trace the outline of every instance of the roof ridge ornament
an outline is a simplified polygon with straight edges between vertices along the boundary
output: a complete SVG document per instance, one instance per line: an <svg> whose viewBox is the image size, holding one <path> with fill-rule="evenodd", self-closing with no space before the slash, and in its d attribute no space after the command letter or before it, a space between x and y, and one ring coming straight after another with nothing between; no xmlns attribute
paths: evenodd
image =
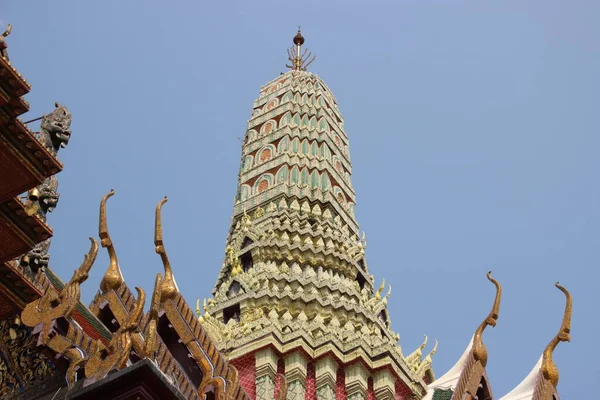
<svg viewBox="0 0 600 400"><path fill-rule="evenodd" d="M308 66L316 59L316 56L312 56L312 53L308 52L308 49L304 49L304 52L301 52L301 48L305 41L305 40L301 33L300 27L299 25L297 34L294 36L293 40L294 46L291 46L288 50L288 59L291 63L291 65L286 64L286 67L292 70L297 71L306 71Z"/></svg>
<svg viewBox="0 0 600 400"><path fill-rule="evenodd" d="M120 269L116 253L107 227L106 206L106 201L115 194L114 190L112 188L111 191L105 195L103 197L100 204L100 209L99 234L101 241L101 247L106 248L109 254L110 262L109 266L101 281L100 287L103 293L105 293L109 291L118 289L122 284L124 280Z"/></svg>
<svg viewBox="0 0 600 400"><path fill-rule="evenodd" d="M161 286L160 302L164 302L175 297L178 290L177 286L175 282L170 263L164 246L162 229L161 214L161 208L168 200L166 195L157 205L155 215L155 232L154 241L156 253L160 255L164 268L165 275L162 281Z"/></svg>
<svg viewBox="0 0 600 400"><path fill-rule="evenodd" d="M543 359L541 368L544 378L548 379L555 388L558 385L559 375L558 369L554 363L552 358L552 354L559 342L570 342L571 337L570 336L571 318L572 310L572 297L568 290L556 282L555 286L565 294L566 299L565 312L564 310L563 320L559 331L556 336L552 339L543 352Z"/></svg>
<svg viewBox="0 0 600 400"><path fill-rule="evenodd" d="M482 339L483 332L488 325L494 327L496 325L499 314L502 290L501 286L491 275L491 270L487 274L487 279L496 286L496 296L491 310L486 318L478 327L475 332L473 340L473 348L472 353L475 359L481 362L484 368L486 365L488 356L487 349Z"/></svg>

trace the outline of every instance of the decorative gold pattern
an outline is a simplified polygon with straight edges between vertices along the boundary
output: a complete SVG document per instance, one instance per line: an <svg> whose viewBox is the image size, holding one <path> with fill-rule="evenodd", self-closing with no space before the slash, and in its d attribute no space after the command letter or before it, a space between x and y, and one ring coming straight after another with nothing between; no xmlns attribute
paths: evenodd
<svg viewBox="0 0 600 400"><path fill-rule="evenodd" d="M107 248L110 260L109 266L101 282L100 287L103 293L105 293L111 290L115 290L123 284L123 277L119 265L116 253L108 229L106 211L106 201L116 193L112 190L103 197L100 204L100 208L99 235L101 239L101 244L103 248Z"/></svg>
<svg viewBox="0 0 600 400"><path fill-rule="evenodd" d="M94 381L102 379L113 369L121 369L125 367L129 359L132 346L132 336L138 327L143 313L143 308L145 300L145 293L143 289L136 287L138 298L134 308L127 318L124 324L120 326L116 333L113 336L107 349L102 345L100 341L97 341L95 347L92 351L89 359L85 366L86 377Z"/></svg>
<svg viewBox="0 0 600 400"><path fill-rule="evenodd" d="M476 330L473 340L473 348L472 353L475 359L481 362L482 366L485 367L487 363L488 354L487 349L482 339L483 332L488 325L494 327L496 326L497 321L499 314L502 289L500 285L491 275L491 271L487 272L487 277L496 287L496 294L492 309L484 321L479 326Z"/></svg>
<svg viewBox="0 0 600 400"><path fill-rule="evenodd" d="M85 256L83 261L79 268L75 270L72 278L63 288L59 294L52 286L46 292L39 300L29 303L25 308L22 313L21 319L24 324L30 327L34 327L41 324L40 335L41 342L45 343L49 337L53 325L52 322L59 318L69 319L79 302L81 293L80 286L88 277L89 272L96 258L98 250L98 242L90 237L91 245L90 250Z"/></svg>
<svg viewBox="0 0 600 400"><path fill-rule="evenodd" d="M159 272L156 276L154 288L148 318L148 324L146 330L146 339L144 351L144 356L152 360L155 359L159 341L157 329L161 302L161 289L163 280L162 276Z"/></svg>

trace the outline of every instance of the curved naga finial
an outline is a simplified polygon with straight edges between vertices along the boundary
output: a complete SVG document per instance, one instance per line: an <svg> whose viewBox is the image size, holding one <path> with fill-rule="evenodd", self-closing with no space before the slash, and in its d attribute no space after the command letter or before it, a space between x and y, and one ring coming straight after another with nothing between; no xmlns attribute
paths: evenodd
<svg viewBox="0 0 600 400"><path fill-rule="evenodd" d="M559 331L557 334L546 347L543 353L543 360L541 369L544 377L550 381L555 388L558 385L559 375L558 369L554 363L552 358L552 354L559 342L570 342L571 337L570 336L571 318L572 310L572 298L570 292L562 286L558 282L554 285L566 295L566 305L562 323Z"/></svg>
<svg viewBox="0 0 600 400"><path fill-rule="evenodd" d="M417 367L416 371L416 375L420 377L424 375L427 370L431 368L432 364L432 359L433 355L435 355L437 351L438 343L437 339L436 338L434 347L430 352L425 358L421 364Z"/></svg>
<svg viewBox="0 0 600 400"><path fill-rule="evenodd" d="M11 33L12 29L12 25L10 24L8 24L7 28L3 34L1 35L0 36L2 39L7 37Z"/></svg>
<svg viewBox="0 0 600 400"><path fill-rule="evenodd" d="M385 287L385 279L384 279L379 289L376 291L375 296L376 300L381 300L381 294L383 291Z"/></svg>
<svg viewBox="0 0 600 400"><path fill-rule="evenodd" d="M112 190L103 197L100 204L100 209L99 234L101 241L101 245L103 248L107 248L110 260L109 266L101 281L100 287L103 293L105 293L109 291L118 289L124 281L119 265L116 253L108 231L106 212L106 201L116 193Z"/></svg>
<svg viewBox="0 0 600 400"><path fill-rule="evenodd" d="M421 362L422 354L422 350L426 347L428 342L428 338L427 335L424 335L424 342L416 349L409 355L405 358L406 363L412 368L416 369Z"/></svg>
<svg viewBox="0 0 600 400"><path fill-rule="evenodd" d="M161 292L160 301L163 302L173 298L176 294L178 290L176 285L174 279L170 263L164 246L162 229L161 214L161 208L169 199L165 196L158 204L156 208L155 219L155 234L154 241L156 253L160 255L164 267L165 275L161 285Z"/></svg>
<svg viewBox="0 0 600 400"><path fill-rule="evenodd" d="M483 344L482 336L483 332L488 325L495 327L499 314L500 305L502 290L501 286L491 275L491 271L487 272L487 277L496 287L496 294L492 309L486 318L478 327L475 332L473 340L473 348L472 353L475 359L481 362L481 364L485 367L487 363L488 354L484 342Z"/></svg>

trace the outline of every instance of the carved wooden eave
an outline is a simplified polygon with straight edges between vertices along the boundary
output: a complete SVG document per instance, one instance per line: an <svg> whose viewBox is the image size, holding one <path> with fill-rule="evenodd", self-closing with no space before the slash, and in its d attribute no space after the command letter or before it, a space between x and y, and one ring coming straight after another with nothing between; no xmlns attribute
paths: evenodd
<svg viewBox="0 0 600 400"><path fill-rule="evenodd" d="M35 299L39 298L46 289L49 283L44 274L39 274L34 278L25 273L23 269L18 265L16 261L9 261L0 264L0 320L8 318L22 311L26 304Z"/></svg>
<svg viewBox="0 0 600 400"><path fill-rule="evenodd" d="M40 184L47 178L61 171L63 166L59 161L36 137L19 119L11 119L0 124L0 168L3 172L3 179L0 188L0 202L4 201L20 194Z"/></svg>
<svg viewBox="0 0 600 400"><path fill-rule="evenodd" d="M52 237L52 230L37 214L29 215L23 203L16 198L0 203L0 244L0 264L13 259L31 250L37 244Z"/></svg>
<svg viewBox="0 0 600 400"><path fill-rule="evenodd" d="M0 75L2 81L7 82L2 85L3 90L7 92L11 97L19 97L24 95L30 91L31 86L22 76L12 65L9 60L5 58L0 56Z"/></svg>

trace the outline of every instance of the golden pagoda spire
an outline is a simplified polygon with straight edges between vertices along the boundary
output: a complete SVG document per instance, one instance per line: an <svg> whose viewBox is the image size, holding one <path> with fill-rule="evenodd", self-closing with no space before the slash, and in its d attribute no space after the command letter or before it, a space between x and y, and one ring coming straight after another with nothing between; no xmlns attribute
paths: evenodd
<svg viewBox="0 0 600 400"><path fill-rule="evenodd" d="M502 289L500 284L495 279L491 277L491 271L487 272L487 277L496 287L496 294L492 309L486 318L478 327L475 332L473 340L473 355L475 359L480 361L483 366L485 367L487 363L487 359L488 355L486 346L483 342L482 337L483 332L488 325L495 327L499 314Z"/></svg>
<svg viewBox="0 0 600 400"><path fill-rule="evenodd" d="M312 56L312 52L307 54L308 50L306 49L301 53L301 48L305 41L305 40L301 33L300 26L297 33L293 39L294 46L291 46L288 50L288 59L291 63L291 65L286 65L286 67L291 69L295 71L306 71L307 67L316 59L316 56Z"/></svg>
<svg viewBox="0 0 600 400"><path fill-rule="evenodd" d="M570 341L571 314L572 312L572 298L569 292L557 282L556 282L555 286L565 294L566 300L566 304L562 323L559 331L556 336L552 339L543 352L543 357L541 369L544 377L551 382L554 387L558 386L559 374L558 369L554 363L552 358L552 354L559 342Z"/></svg>
<svg viewBox="0 0 600 400"><path fill-rule="evenodd" d="M167 202L168 198L166 196L157 204L155 216L155 234L154 241L156 253L160 255L164 267L165 275L161 285L161 293L160 298L162 302L173 298L178 290L176 285L174 279L171 267L164 245L162 238L162 233L161 210L163 204Z"/></svg>
<svg viewBox="0 0 600 400"><path fill-rule="evenodd" d="M116 253L107 227L106 206L106 201L116 193L112 190L103 197L100 204L99 229L99 235L101 239L101 245L103 248L107 248L110 260L109 266L101 282L100 287L103 293L119 288L123 282L123 277L119 265Z"/></svg>

